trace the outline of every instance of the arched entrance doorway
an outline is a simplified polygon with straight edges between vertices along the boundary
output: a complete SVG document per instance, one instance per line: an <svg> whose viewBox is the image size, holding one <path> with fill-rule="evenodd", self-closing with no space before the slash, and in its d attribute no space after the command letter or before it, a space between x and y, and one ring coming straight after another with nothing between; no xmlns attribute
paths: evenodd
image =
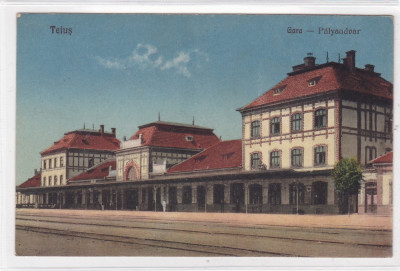
<svg viewBox="0 0 400 271"><path fill-rule="evenodd" d="M126 179L129 181L136 180L137 180L137 175L136 170L132 165L128 170Z"/></svg>
<svg viewBox="0 0 400 271"><path fill-rule="evenodd" d="M140 178L140 173L139 168L135 162L131 161L125 167L124 177L124 181L132 181L139 180Z"/></svg>

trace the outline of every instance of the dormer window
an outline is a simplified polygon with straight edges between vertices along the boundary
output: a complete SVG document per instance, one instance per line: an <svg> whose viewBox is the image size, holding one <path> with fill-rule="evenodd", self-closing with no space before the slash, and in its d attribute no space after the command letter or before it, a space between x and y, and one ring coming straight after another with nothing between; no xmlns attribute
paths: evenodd
<svg viewBox="0 0 400 271"><path fill-rule="evenodd" d="M308 81L308 85L309 87L313 87L313 86L317 85L322 76L318 76L320 77L313 78L309 80Z"/></svg>
<svg viewBox="0 0 400 271"><path fill-rule="evenodd" d="M285 90L286 85L282 86L281 86L273 90L274 91L274 95L278 95L283 92L284 88Z"/></svg>
<svg viewBox="0 0 400 271"><path fill-rule="evenodd" d="M187 141L193 141L193 136L186 136L185 139Z"/></svg>
<svg viewBox="0 0 400 271"><path fill-rule="evenodd" d="M311 87L316 85L317 84L316 80L311 80L309 81L308 82L308 86Z"/></svg>

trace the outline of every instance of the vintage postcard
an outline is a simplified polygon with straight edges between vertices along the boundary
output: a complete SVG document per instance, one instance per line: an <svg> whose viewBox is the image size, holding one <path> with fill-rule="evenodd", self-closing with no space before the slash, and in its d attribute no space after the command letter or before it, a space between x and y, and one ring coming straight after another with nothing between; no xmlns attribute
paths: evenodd
<svg viewBox="0 0 400 271"><path fill-rule="evenodd" d="M17 39L15 249L16 256L61 256L245 257L377 258L384 259L393 257L393 137L394 21L392 16L225 14L131 14L19 13L17 17Z"/></svg>

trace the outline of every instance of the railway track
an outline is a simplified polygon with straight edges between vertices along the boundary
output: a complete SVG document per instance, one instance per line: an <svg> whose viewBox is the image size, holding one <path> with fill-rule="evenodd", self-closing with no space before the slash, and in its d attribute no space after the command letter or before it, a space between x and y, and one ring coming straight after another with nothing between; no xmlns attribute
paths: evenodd
<svg viewBox="0 0 400 271"><path fill-rule="evenodd" d="M199 253L199 256L244 256L248 255L257 256L278 256L282 257L287 256L298 256L288 254L268 252L248 249L241 249L225 246L206 245L183 242L166 241L148 238L142 238L121 236L115 235L92 233L74 231L58 230L48 228L44 228L25 226L16 226L17 230L49 234L61 236L67 236L83 238L96 240L129 244L142 245L151 247L173 249L175 250L195 252Z"/></svg>
<svg viewBox="0 0 400 271"><path fill-rule="evenodd" d="M391 239L391 232L384 232L385 238L381 238L383 232L369 231L362 231L361 235L368 234L372 235L376 234L376 239L381 239L380 242L373 241L369 242L362 241L356 242L350 238L343 238L341 231L325 229L309 229L305 232L301 229L292 228L246 227L247 231L243 231L244 227L235 225L225 225L221 223L192 223L177 221L161 222L153 219L141 218L114 221L106 220L102 217L82 217L70 216L66 217L48 216L35 216L23 214L18 214L16 218L16 229L26 231L64 236L71 236L90 239L129 244L138 244L153 247L195 252L202 256L287 256L296 257L315 256L315 252L310 254L311 248L316 247L333 250L352 250L370 251L374 255L381 253L390 257L392 246L387 240ZM304 249L290 249L290 245ZM276 247L282 246L283 250ZM320 256L325 257L323 252Z"/></svg>

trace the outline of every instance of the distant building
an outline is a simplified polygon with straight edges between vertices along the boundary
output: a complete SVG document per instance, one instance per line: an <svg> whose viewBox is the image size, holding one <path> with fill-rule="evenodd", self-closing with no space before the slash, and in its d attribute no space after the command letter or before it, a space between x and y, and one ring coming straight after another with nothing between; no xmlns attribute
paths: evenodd
<svg viewBox="0 0 400 271"><path fill-rule="evenodd" d="M33 194L29 194L18 192L16 194L16 203L17 207L24 207L33 206L34 203L38 201L38 196ZM41 185L41 172L38 172L35 168L34 175L34 176L30 178L17 187L17 191L18 189L19 188L25 188L40 187Z"/></svg>
<svg viewBox="0 0 400 271"><path fill-rule="evenodd" d="M66 185L68 180L99 163L107 159L115 156L114 151L118 149L120 145L119 141L116 137L115 128L113 128L111 133L104 132L104 125L101 125L99 130L84 129L72 131L65 134L63 138L55 142L52 146L41 152L42 160L42 177L41 186L53 186Z"/></svg>
<svg viewBox="0 0 400 271"><path fill-rule="evenodd" d="M158 121L140 126L138 131L127 141L122 141L120 149L116 151L117 167L117 181L128 181L149 179L150 175L164 173L172 166L184 161L201 151L219 142L218 137L214 134L212 129L198 126Z"/></svg>

